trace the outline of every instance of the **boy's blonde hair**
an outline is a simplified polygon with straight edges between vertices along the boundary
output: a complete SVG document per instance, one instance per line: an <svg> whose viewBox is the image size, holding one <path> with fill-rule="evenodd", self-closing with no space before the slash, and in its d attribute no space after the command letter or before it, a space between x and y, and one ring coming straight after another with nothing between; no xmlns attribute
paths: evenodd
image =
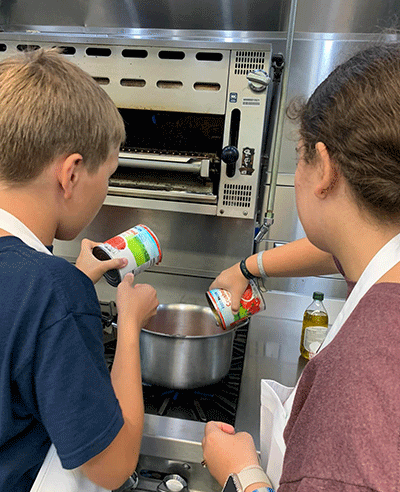
<svg viewBox="0 0 400 492"><path fill-rule="evenodd" d="M40 49L13 56L0 62L0 179L10 184L24 184L40 175L45 167L64 154L80 153L89 172L95 172L101 164L106 161L111 151L120 146L125 138L124 123L116 107L110 98L91 76L69 61L55 49L46 50Z"/></svg>

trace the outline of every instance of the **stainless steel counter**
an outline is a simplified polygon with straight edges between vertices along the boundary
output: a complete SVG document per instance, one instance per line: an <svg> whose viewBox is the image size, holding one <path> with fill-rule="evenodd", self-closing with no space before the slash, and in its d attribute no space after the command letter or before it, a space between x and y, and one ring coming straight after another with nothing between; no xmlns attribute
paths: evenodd
<svg viewBox="0 0 400 492"><path fill-rule="evenodd" d="M251 319L241 386L236 422L235 427L237 431L246 431L251 433L255 441L257 449L259 449L260 401L260 379L272 379L288 386L293 386L296 382L306 364L305 359L301 358L299 350L302 322L293 320L273 318L259 314Z"/></svg>

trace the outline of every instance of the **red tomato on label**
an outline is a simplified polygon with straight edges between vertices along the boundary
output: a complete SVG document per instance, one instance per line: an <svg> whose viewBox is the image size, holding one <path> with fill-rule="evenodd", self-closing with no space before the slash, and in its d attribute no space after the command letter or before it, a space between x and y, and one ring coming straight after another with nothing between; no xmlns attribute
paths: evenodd
<svg viewBox="0 0 400 492"><path fill-rule="evenodd" d="M253 295L252 289L250 285L248 285L244 293L243 294L242 299L247 301L252 299Z"/></svg>
<svg viewBox="0 0 400 492"><path fill-rule="evenodd" d="M250 306L249 311L252 315L255 314L260 311L260 301L257 297L253 302L251 308Z"/></svg>
<svg viewBox="0 0 400 492"><path fill-rule="evenodd" d="M126 248L126 242L124 238L120 236L116 236L116 237L110 239L105 242L109 244L113 247L119 250L122 250Z"/></svg>

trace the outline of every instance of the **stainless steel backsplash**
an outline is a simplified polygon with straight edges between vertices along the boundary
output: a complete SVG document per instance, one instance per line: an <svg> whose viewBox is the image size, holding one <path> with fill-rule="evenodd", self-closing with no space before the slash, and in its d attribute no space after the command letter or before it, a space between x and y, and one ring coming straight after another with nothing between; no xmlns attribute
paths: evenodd
<svg viewBox="0 0 400 492"><path fill-rule="evenodd" d="M0 5L0 22L7 31L10 26L46 26L50 29L55 26L87 28L123 28L214 30L270 31L286 31L289 12L289 0L204 0L200 2L193 0L154 0L150 2L142 0L121 1L109 0L72 0L68 2L60 2L56 0L1 0ZM374 0L298 0L296 30L302 32L367 33L379 32L384 28L393 27L400 12L400 4L395 0L378 1Z"/></svg>

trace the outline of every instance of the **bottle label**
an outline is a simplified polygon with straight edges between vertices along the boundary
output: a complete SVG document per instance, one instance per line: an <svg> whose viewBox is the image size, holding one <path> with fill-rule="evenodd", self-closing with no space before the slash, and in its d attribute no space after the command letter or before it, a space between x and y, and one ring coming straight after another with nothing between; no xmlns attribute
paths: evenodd
<svg viewBox="0 0 400 492"><path fill-rule="evenodd" d="M327 334L328 330L327 326L310 326L305 328L304 337L304 346L305 350L309 353L310 360L317 352L324 340Z"/></svg>

